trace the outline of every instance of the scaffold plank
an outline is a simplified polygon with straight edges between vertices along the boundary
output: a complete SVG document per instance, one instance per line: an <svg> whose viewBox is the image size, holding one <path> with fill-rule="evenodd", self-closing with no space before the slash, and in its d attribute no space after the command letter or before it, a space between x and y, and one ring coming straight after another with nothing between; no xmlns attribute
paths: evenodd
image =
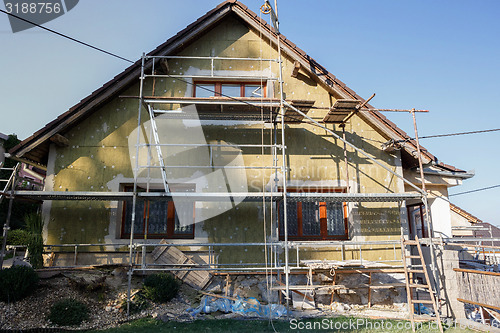
<svg viewBox="0 0 500 333"><path fill-rule="evenodd" d="M263 197L266 201L279 201L283 196L283 192L236 192L232 193L220 192L139 192L137 195L138 199L147 200L170 200L174 197L179 200L183 199L195 201L218 201L229 197L235 199L241 199L247 201L262 201ZM421 194L408 192L398 193L334 193L300 192L286 193L288 200L294 201L317 201L340 202L397 202L412 199L417 199L421 198ZM45 191L14 191L15 197L28 198L38 200L84 200L107 201L117 201L132 200L133 196L133 192L93 192ZM5 193L11 195L11 191Z"/></svg>

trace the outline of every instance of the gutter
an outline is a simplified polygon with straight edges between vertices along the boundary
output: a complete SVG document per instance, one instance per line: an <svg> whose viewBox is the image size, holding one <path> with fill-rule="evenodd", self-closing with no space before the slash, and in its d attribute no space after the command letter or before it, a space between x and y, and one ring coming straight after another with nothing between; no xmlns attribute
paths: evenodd
<svg viewBox="0 0 500 333"><path fill-rule="evenodd" d="M476 175L474 171L462 172L441 171L437 171L425 170L425 168L423 172L425 176L426 175L430 175L447 177L454 178L463 179L467 179L471 178ZM416 168L416 172L419 172L420 168Z"/></svg>

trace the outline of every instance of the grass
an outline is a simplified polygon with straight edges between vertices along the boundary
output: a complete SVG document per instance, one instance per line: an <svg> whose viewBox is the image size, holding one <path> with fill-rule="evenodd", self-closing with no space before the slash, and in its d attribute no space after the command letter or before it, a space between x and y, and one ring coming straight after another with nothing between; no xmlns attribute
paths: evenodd
<svg viewBox="0 0 500 333"><path fill-rule="evenodd" d="M350 317L338 317L334 318L321 318L292 321L273 320L274 330L268 320L230 319L220 319L196 320L192 322L163 322L149 318L141 319L121 326L117 328L109 329L101 332L115 333L136 332L140 333L155 332L228 332L248 333L265 332L300 332L304 331L315 332L321 331L328 332L360 332L364 333L379 332L411 332L411 327L409 321L382 320L378 320ZM440 332L437 328L429 327L429 323L422 323L417 332ZM449 333L468 332L473 332L473 331L457 327L452 327L445 330Z"/></svg>

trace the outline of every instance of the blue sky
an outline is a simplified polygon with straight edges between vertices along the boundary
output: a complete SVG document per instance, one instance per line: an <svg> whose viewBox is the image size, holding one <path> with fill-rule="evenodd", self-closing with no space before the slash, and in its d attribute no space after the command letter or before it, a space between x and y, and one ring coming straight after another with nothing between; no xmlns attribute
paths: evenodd
<svg viewBox="0 0 500 333"><path fill-rule="evenodd" d="M412 1L390 0L319 1L279 0L278 5L282 33L364 98L377 93L371 104L379 108L406 108L429 109L430 113L417 115L419 135L428 135L496 128L500 128L500 109L497 102L500 88L500 44L498 39L500 32L500 2L496 0L426 0ZM0 133L15 133L23 140L127 67L127 63L36 28L12 34L6 15L0 14L0 110L1 114ZM138 59L143 52L148 52L221 2L202 0L169 1L165 0L82 0L72 11L44 25L50 28L133 60ZM500 184L500 177L496 167L500 164L499 148L500 132L422 140L422 144L442 161L466 170L474 170L477 175L449 193L455 193ZM452 197L451 201L485 221L500 225L500 217L496 210L500 203L500 188ZM386 115L408 133L414 133L410 114L390 114ZM246 0L245 4L256 13L264 2L260 0Z"/></svg>

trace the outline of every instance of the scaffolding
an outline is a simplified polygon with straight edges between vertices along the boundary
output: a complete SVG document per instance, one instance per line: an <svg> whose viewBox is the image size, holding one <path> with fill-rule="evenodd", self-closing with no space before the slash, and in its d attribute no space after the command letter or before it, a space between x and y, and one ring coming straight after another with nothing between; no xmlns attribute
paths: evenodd
<svg viewBox="0 0 500 333"><path fill-rule="evenodd" d="M394 258L388 262L401 263L397 251L402 249L399 241L354 242L350 241L336 241L298 242L289 240L287 202L301 201L350 202L396 202L400 207L408 200L421 200L428 210L426 187L421 189L346 139L345 134L341 136L324 124L331 120L343 125L368 102L339 100L331 110L346 112L329 113L322 123L306 114L315 101L293 100L286 99L283 93L282 63L280 41L278 37L278 59L186 56L158 56L142 55L138 96L120 96L138 99L137 136L135 148L134 183L132 192L75 192L45 191L17 191L13 187L9 194L11 202L14 197L38 200L90 200L132 202L132 210L128 256L129 262L129 302L131 279L134 272L156 271L161 270L174 271L202 270L214 272L238 272L275 271L285 275L284 293L287 300L290 294L289 274L293 270L308 271L307 267L300 264L300 249L308 247L339 247L343 258L346 246L359 247L361 263L363 245L386 245L394 250ZM281 204L283 208L283 240L279 240L279 234L276 241L257 243L181 243L182 246L206 247L210 254L214 246L260 246L266 249L265 263L236 264L232 267L221 267L212 255L206 265L185 265L157 266L146 263L145 256L148 247L169 247L177 244L162 244L148 242L146 235L143 241L134 238L137 202L143 200L171 200L175 197L193 202L218 201L227 199L229 193L211 192L175 192L169 186L167 168L217 169L222 167L214 165L189 165L167 166L164 151L176 146L216 148L253 148L268 149L271 153L272 165L258 166L225 166L226 168L271 170L275 175L271 189L258 192L230 192L231 201L271 204L271 229L276 229L280 219L276 205ZM290 192L287 188L288 171L285 129L287 124L301 122L319 127L344 145L344 157L348 147L411 187L416 192L390 193L352 193ZM272 125L271 144L229 144L165 143L161 142L156 121L158 115L182 117L182 107L188 105L215 107L217 111L200 112L200 119L253 120ZM154 95L154 87L151 96L144 95L146 80L154 81L162 78L186 80L189 85L190 80L252 80L256 82L269 81L278 83L279 91L268 98L237 98L222 95L217 98L195 97L167 97ZM255 62L269 64L269 76L223 75L217 74L215 69L218 62L225 64L229 62ZM168 60L194 60L208 62L209 68L206 75L180 74L169 73ZM149 117L151 140L146 143L141 143L144 109ZM160 170L163 191L151 191L151 170ZM51 247L74 247L75 255L74 264L76 267L78 247L86 246L110 246L114 244L59 244ZM139 170L146 170L146 191L139 191ZM141 149L147 149L147 164L140 164ZM290 261L290 250L296 250L296 262ZM432 223L427 212L427 225L432 236ZM283 250L283 264L278 259L279 249ZM136 261L137 253L143 255L140 264ZM417 144L421 172L420 148ZM349 186L348 174L345 183ZM278 69L273 69L273 64L277 65ZM401 271L401 266L393 266ZM182 106L175 110L174 105ZM278 172L282 180L280 185ZM165 104L173 107L164 108ZM340 115L340 119L332 119Z"/></svg>

